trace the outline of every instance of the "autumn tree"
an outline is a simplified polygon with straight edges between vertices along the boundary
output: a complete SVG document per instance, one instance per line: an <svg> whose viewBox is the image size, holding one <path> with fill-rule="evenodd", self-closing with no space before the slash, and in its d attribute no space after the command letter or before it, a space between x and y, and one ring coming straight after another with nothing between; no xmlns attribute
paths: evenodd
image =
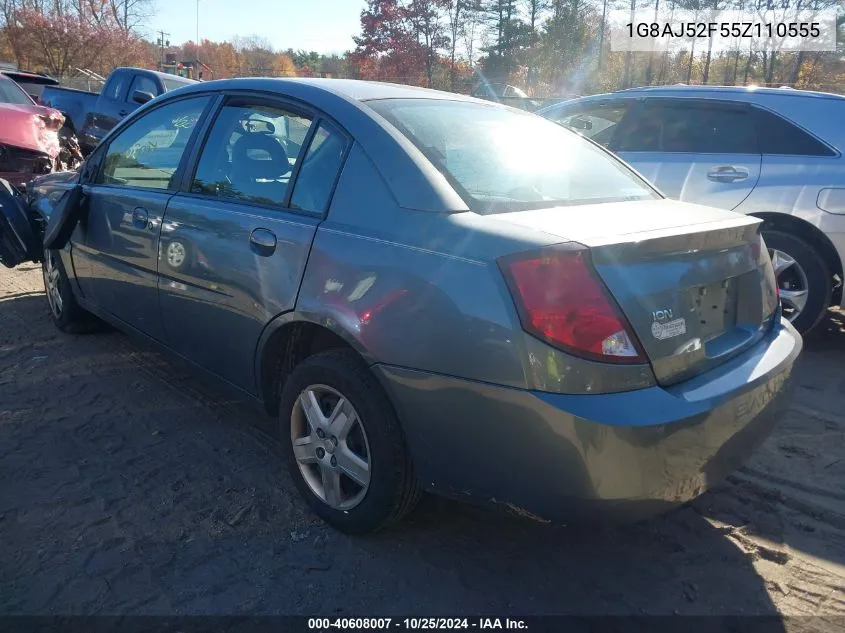
<svg viewBox="0 0 845 633"><path fill-rule="evenodd" d="M413 31L405 5L396 0L369 0L361 15L361 34L353 38L356 44L356 49L350 56L350 60L357 74L363 79L378 79L420 84L425 81L420 74L420 68L426 68L426 53Z"/></svg>
<svg viewBox="0 0 845 633"><path fill-rule="evenodd" d="M87 68L105 74L118 64L146 63L146 49L138 36L129 29L124 29L112 13L103 11L94 16L90 9L102 10L106 0L86 0L85 4L77 0L54 0L50 2L28 2L24 0L0 0L0 25L3 35L19 66L27 69L44 71L59 78L75 73L77 68Z"/></svg>

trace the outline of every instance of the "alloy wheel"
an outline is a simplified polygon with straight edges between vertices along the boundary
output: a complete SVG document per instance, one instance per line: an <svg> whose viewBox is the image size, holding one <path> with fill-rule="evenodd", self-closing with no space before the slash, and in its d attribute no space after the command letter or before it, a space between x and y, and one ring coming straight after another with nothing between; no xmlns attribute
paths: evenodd
<svg viewBox="0 0 845 633"><path fill-rule="evenodd" d="M802 312L807 302L808 296L808 284L806 273L797 261L785 252L775 249L770 249L769 252L772 262L780 295L784 315L792 323Z"/></svg>
<svg viewBox="0 0 845 633"><path fill-rule="evenodd" d="M63 307L63 300L61 294L61 280L60 271L53 252L47 251L45 254L44 264L42 268L45 286L45 290L50 308L53 314L57 319L61 318Z"/></svg>
<svg viewBox="0 0 845 633"><path fill-rule="evenodd" d="M369 487L371 474L371 455L367 436L361 419L349 400L335 389L326 385L311 385L304 389L296 400L291 417L291 439L294 455L303 478L309 488L316 496L333 509L348 510L358 505L364 498Z"/></svg>

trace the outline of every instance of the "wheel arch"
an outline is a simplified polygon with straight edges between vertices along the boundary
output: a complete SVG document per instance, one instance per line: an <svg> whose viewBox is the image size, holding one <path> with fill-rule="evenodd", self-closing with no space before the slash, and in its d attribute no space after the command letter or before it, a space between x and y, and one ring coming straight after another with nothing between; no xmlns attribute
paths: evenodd
<svg viewBox="0 0 845 633"><path fill-rule="evenodd" d="M369 355L352 335L333 323L320 323L301 314L293 312L281 315L266 326L257 346L255 361L255 371L258 394L268 414L273 416L278 415L278 404L282 379L287 374L297 365L307 358L315 354L332 349L349 349L355 352L369 365L373 362Z"/></svg>
<svg viewBox="0 0 845 633"><path fill-rule="evenodd" d="M807 242L818 250L832 274L838 276L839 280L843 280L843 265L835 246L825 233L815 226L804 220L794 216L781 213L761 212L756 212L748 214L763 220L762 230L780 230L792 233ZM832 297L832 304L838 305L841 298L841 289L837 293L835 288Z"/></svg>

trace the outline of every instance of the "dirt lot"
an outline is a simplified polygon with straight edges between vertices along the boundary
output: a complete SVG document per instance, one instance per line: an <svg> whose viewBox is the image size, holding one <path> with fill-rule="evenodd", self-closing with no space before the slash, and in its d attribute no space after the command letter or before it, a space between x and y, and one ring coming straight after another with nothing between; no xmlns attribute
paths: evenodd
<svg viewBox="0 0 845 633"><path fill-rule="evenodd" d="M738 614L845 615L845 332L843 316L834 312L806 344L795 403L776 433L748 466L689 507L643 524L618 528L550 527L428 498L403 527L360 540L339 535L312 519L280 463L268 420L119 333L82 336L61 335L49 322L39 267L0 271L0 613L11 614L420 614Z"/></svg>

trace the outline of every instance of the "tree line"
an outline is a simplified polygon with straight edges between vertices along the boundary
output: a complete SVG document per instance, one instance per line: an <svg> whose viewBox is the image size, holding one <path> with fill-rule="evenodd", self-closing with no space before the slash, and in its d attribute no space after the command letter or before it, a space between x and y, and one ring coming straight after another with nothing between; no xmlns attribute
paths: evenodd
<svg viewBox="0 0 845 633"><path fill-rule="evenodd" d="M651 84L689 83L735 85L756 84L845 91L844 46L829 52L786 52L738 41L735 49L715 51L706 45L665 52L614 52L610 50L610 15L616 13L646 15L679 11L697 12L703 19L712 11L741 10L753 13L761 4L759 0L369 0L361 16L361 33L355 38L356 48L349 55L352 71L365 78L394 80L454 90L483 81L516 85L536 97L585 94ZM832 0L811 0L818 9L832 8L838 4ZM842 16L837 19L838 40L845 44ZM790 0L776 0L775 8L788 5Z"/></svg>
<svg viewBox="0 0 845 633"><path fill-rule="evenodd" d="M639 85L679 83L784 85L845 92L845 51L793 52L762 49L739 43L735 50L713 50L705 46L654 53L610 51L610 15L621 10L640 13L655 10L720 10L749 7L759 0L367 0L351 50L339 55L324 55L311 51L276 49L265 37L247 36L220 42L207 40L171 45L150 36L154 26L154 0L0 0L0 61L14 61L23 69L45 72L62 80L85 68L104 75L119 64L156 68L169 53L181 61L201 61L208 70L203 78L246 76L330 76L390 81L464 92L483 82L512 84L539 98L607 91ZM836 24L841 36L845 35L842 16Z"/></svg>

